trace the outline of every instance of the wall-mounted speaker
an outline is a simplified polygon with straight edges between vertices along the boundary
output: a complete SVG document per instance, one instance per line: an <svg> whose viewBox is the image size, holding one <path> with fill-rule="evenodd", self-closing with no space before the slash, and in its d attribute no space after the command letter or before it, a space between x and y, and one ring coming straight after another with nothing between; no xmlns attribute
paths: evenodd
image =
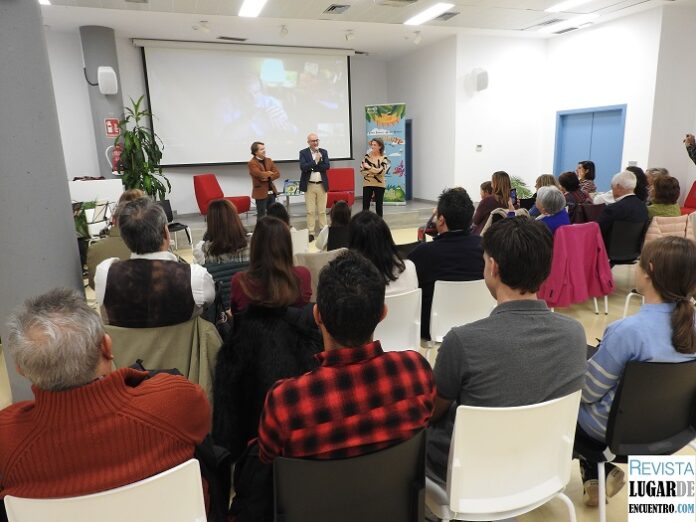
<svg viewBox="0 0 696 522"><path fill-rule="evenodd" d="M478 70L475 75L475 81L476 91L480 91L485 90L488 86L489 81L488 74L487 70Z"/></svg>
<svg viewBox="0 0 696 522"><path fill-rule="evenodd" d="M108 66L99 66L97 72L97 80L100 92L105 95L114 95L118 93L118 85L116 73L112 67Z"/></svg>

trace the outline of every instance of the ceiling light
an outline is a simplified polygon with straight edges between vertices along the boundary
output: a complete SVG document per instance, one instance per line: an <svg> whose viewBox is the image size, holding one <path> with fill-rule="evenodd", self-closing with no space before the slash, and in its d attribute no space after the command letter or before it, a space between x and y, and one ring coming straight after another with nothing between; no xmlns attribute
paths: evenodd
<svg viewBox="0 0 696 522"><path fill-rule="evenodd" d="M38 0L40 5L51 5L51 4L50 0Z"/></svg>
<svg viewBox="0 0 696 522"><path fill-rule="evenodd" d="M574 8L587 3L591 2L593 0L567 0L549 7L544 11L552 13L559 12L566 12Z"/></svg>
<svg viewBox="0 0 696 522"><path fill-rule="evenodd" d="M243 17L258 17L264 6L267 0L244 0L244 1L239 11L238 16Z"/></svg>
<svg viewBox="0 0 696 522"><path fill-rule="evenodd" d="M203 20L199 22L199 28L202 32L206 33L210 33L211 31L208 25L208 21L204 20Z"/></svg>
<svg viewBox="0 0 696 522"><path fill-rule="evenodd" d="M420 31L415 31L414 34L415 37L414 38L413 43L416 45L420 44L422 40L422 36Z"/></svg>
<svg viewBox="0 0 696 522"><path fill-rule="evenodd" d="M286 25L281 25L280 31L280 35L281 37L285 37L287 36L289 31L288 30Z"/></svg>
<svg viewBox="0 0 696 522"><path fill-rule="evenodd" d="M544 26L537 32L546 33L554 33L572 27L579 27L599 17L599 14L593 13L592 14L582 15L570 18L554 24Z"/></svg>
<svg viewBox="0 0 696 522"><path fill-rule="evenodd" d="M355 35L353 31L351 30L347 30L345 33L345 40L348 41L353 40L355 37Z"/></svg>
<svg viewBox="0 0 696 522"><path fill-rule="evenodd" d="M420 25L437 17L454 7L454 4L446 3L437 3L418 14L410 18L403 23L406 25Z"/></svg>

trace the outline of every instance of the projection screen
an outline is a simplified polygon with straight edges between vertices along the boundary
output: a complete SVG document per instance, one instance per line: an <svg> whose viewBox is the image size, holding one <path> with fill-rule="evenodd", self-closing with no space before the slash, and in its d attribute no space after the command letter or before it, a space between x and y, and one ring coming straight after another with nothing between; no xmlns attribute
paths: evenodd
<svg viewBox="0 0 696 522"><path fill-rule="evenodd" d="M195 48L149 46L146 41L137 41L142 45L150 107L153 114L153 128L164 143L162 166L193 165L245 162L251 158L250 146L253 141L265 142L268 156L277 161L298 159L298 151L306 146L306 135L315 131L321 139L320 146L328 150L332 159L350 158L352 154L350 112L349 57L339 51L329 54L309 49L285 53L275 47L268 51L259 46L230 46L224 45Z"/></svg>

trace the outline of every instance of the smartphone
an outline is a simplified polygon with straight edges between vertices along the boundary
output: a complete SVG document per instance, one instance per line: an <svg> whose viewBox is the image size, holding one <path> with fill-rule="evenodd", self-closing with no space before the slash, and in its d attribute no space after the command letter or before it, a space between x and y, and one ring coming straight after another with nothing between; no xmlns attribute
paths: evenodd
<svg viewBox="0 0 696 522"><path fill-rule="evenodd" d="M512 188L510 192L510 197L512 201L513 206L517 206L517 196L516 189L514 188Z"/></svg>

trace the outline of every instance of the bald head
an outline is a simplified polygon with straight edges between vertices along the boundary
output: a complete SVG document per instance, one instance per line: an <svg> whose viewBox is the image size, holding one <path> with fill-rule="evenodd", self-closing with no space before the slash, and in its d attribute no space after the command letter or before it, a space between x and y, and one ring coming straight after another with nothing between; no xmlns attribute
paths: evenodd
<svg viewBox="0 0 696 522"><path fill-rule="evenodd" d="M307 142L311 149L314 150L318 149L319 144L319 140L317 134L313 133L309 133L307 137Z"/></svg>

